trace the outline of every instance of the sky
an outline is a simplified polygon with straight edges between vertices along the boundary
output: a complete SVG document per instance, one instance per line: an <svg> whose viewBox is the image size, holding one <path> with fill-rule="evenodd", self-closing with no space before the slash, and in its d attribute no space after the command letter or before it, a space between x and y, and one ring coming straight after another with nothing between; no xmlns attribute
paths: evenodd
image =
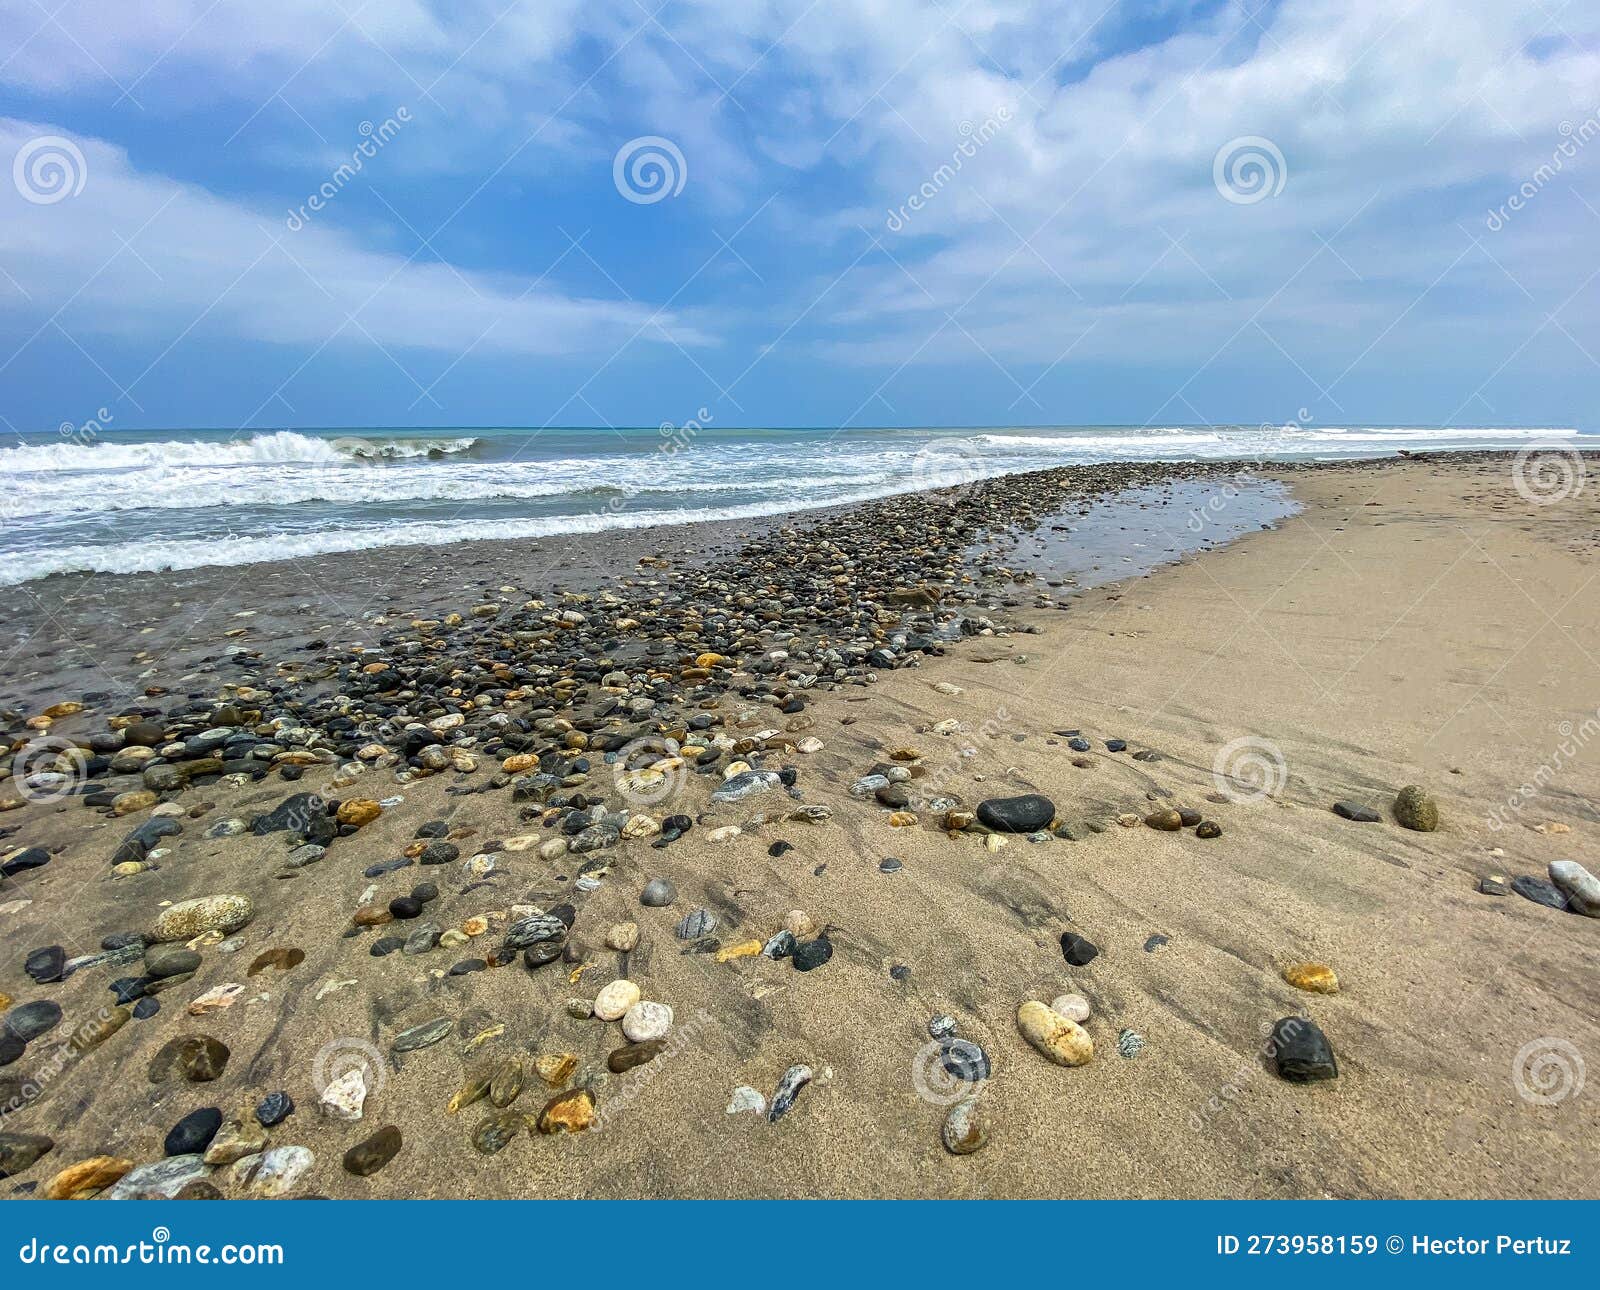
<svg viewBox="0 0 1600 1290"><path fill-rule="evenodd" d="M0 267L0 430L366 426L1223 424L1597 426L1600 348L1600 7L1585 0L1146 0L666 0L9 0L0 14Z"/></svg>

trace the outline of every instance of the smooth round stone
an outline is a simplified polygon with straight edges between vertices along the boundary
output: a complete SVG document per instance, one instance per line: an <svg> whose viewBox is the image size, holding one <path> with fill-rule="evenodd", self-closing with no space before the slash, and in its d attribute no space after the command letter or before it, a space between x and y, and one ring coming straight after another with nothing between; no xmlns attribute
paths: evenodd
<svg viewBox="0 0 1600 1290"><path fill-rule="evenodd" d="M166 1135L164 1143L165 1154L170 1157L203 1152L221 1128L223 1117L221 1110L215 1107L205 1107L191 1112L178 1121Z"/></svg>
<svg viewBox="0 0 1600 1290"><path fill-rule="evenodd" d="M139 999L132 1007L131 1014L135 1019L144 1020L155 1016L160 1010L160 1001L153 997L145 997Z"/></svg>
<svg viewBox="0 0 1600 1290"><path fill-rule="evenodd" d="M940 1047L941 1063L945 1071L957 1079L970 1083L988 1079L991 1072L991 1065L987 1054L981 1046L969 1040L952 1037L941 1039Z"/></svg>
<svg viewBox="0 0 1600 1290"><path fill-rule="evenodd" d="M631 1006L623 1016L622 1027L624 1035L635 1044L663 1038L671 1028L673 1017L672 1009L668 1005L642 1000Z"/></svg>
<svg viewBox="0 0 1600 1290"><path fill-rule="evenodd" d="M294 1112L295 1106L293 1099L286 1091L276 1091L261 1098L255 1109L255 1116L261 1127L270 1128L280 1123Z"/></svg>
<svg viewBox="0 0 1600 1290"><path fill-rule="evenodd" d="M501 1111L486 1118L475 1129L472 1135L472 1141L475 1148L484 1155L493 1155L504 1149L524 1128L525 1121L521 1114L511 1111Z"/></svg>
<svg viewBox="0 0 1600 1290"><path fill-rule="evenodd" d="M1144 818L1144 823L1149 827L1156 830L1172 832L1177 831L1183 827L1182 815L1177 809L1165 808L1151 813Z"/></svg>
<svg viewBox="0 0 1600 1290"><path fill-rule="evenodd" d="M49 1000L39 1000L17 1006L5 1014L3 1025L5 1031L25 1043L47 1032L60 1022L63 1012L58 1004Z"/></svg>
<svg viewBox="0 0 1600 1290"><path fill-rule="evenodd" d="M625 979L618 979L602 988L594 1002L594 1015L606 1021L613 1021L622 1018L643 997L640 987L633 982Z"/></svg>
<svg viewBox="0 0 1600 1290"><path fill-rule="evenodd" d="M157 918L150 937L155 941L187 941L208 931L215 931L225 934L239 930L253 918L253 905L244 895L226 894L202 897L177 903L164 909Z"/></svg>
<svg viewBox="0 0 1600 1290"><path fill-rule="evenodd" d="M396 1126L390 1125L382 1128L375 1134L350 1148L343 1157L343 1168L352 1175L364 1177L374 1174L390 1162L399 1151L402 1145L401 1130Z"/></svg>
<svg viewBox="0 0 1600 1290"><path fill-rule="evenodd" d="M1600 880L1578 862L1561 860L1548 863L1549 880L1566 895L1573 910L1580 914L1591 917L1600 917Z"/></svg>
<svg viewBox="0 0 1600 1290"><path fill-rule="evenodd" d="M1050 799L1038 794L1029 794L1014 797L986 799L979 804L977 811L979 821L996 832L1027 834L1047 828L1055 814L1055 808Z"/></svg>
<svg viewBox="0 0 1600 1290"><path fill-rule="evenodd" d="M1288 1017L1278 1021L1273 1028L1268 1044L1268 1050L1274 1057L1278 1075L1287 1082L1300 1083L1335 1079L1338 1073L1335 1057L1326 1036L1314 1022L1302 1017Z"/></svg>
<svg viewBox="0 0 1600 1290"><path fill-rule="evenodd" d="M897 858L889 857L881 861L879 866L880 872L887 874L899 872L903 867L903 862Z"/></svg>
<svg viewBox="0 0 1600 1290"><path fill-rule="evenodd" d="M144 952L144 966L147 975L158 978L180 975L198 970L202 962L201 954L177 944L156 944L146 948Z"/></svg>
<svg viewBox="0 0 1600 1290"><path fill-rule="evenodd" d="M1195 834L1197 838L1209 840L1220 837L1222 833L1222 828L1217 822L1208 820L1201 820L1196 827Z"/></svg>
<svg viewBox="0 0 1600 1290"><path fill-rule="evenodd" d="M978 1098L969 1096L954 1104L947 1114L941 1133L943 1144L950 1153L957 1155L972 1154L986 1145L989 1139L989 1119Z"/></svg>
<svg viewBox="0 0 1600 1290"><path fill-rule="evenodd" d="M632 1043L617 1049L610 1053L607 1060L607 1067L612 1073L621 1074L652 1060L665 1048L665 1040L657 1039L638 1043Z"/></svg>
<svg viewBox="0 0 1600 1290"><path fill-rule="evenodd" d="M48 1136L0 1132L0 1179L7 1178L26 1170L54 1148L54 1140Z"/></svg>
<svg viewBox="0 0 1600 1290"><path fill-rule="evenodd" d="M407 920L419 917L422 912L422 902L412 896L403 896L392 899L388 904L388 910L394 919L401 920Z"/></svg>
<svg viewBox="0 0 1600 1290"><path fill-rule="evenodd" d="M807 972L826 964L833 956L833 946L831 940L824 935L812 940L798 944L793 952L792 961L797 970Z"/></svg>
<svg viewBox="0 0 1600 1290"><path fill-rule="evenodd" d="M658 878L647 883L640 895L640 904L647 907L660 908L668 906L676 899L677 892L675 886L668 879Z"/></svg>
<svg viewBox="0 0 1600 1290"><path fill-rule="evenodd" d="M685 916L676 926L676 934L679 939L695 939L708 935L716 928L718 920L715 914L705 908L698 908Z"/></svg>
<svg viewBox="0 0 1600 1290"><path fill-rule="evenodd" d="M1300 990L1330 995L1339 993L1339 983L1333 970L1325 965L1313 962L1290 964L1283 969L1282 976L1287 983Z"/></svg>
<svg viewBox="0 0 1600 1290"><path fill-rule="evenodd" d="M1027 1001L1018 1009L1017 1024L1024 1037L1039 1053L1058 1065L1070 1067L1083 1065L1093 1057L1093 1042L1089 1035L1077 1024L1038 1001Z"/></svg>
<svg viewBox="0 0 1600 1290"><path fill-rule="evenodd" d="M1072 1022L1081 1023L1089 1019L1091 1015L1091 1007L1086 997L1076 993L1067 993L1056 997L1049 1006L1053 1011Z"/></svg>

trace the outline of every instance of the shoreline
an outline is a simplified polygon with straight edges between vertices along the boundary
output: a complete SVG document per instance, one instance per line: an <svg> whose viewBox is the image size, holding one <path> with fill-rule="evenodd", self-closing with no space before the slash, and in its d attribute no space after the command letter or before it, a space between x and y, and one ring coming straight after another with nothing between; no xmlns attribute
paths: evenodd
<svg viewBox="0 0 1600 1290"><path fill-rule="evenodd" d="M802 801L831 809L821 822L769 819L773 794L718 808L691 774L670 806L705 819L665 850L631 838L597 852L604 870L496 846L503 877L484 885L452 864L366 879L362 866L404 853L423 821L446 819L461 856L531 829L478 746L480 769L397 781L393 762L329 790L338 766L308 764L299 783L206 784L171 794L182 807L213 800L151 869L108 878L117 843L148 811L113 819L71 801L0 814L8 845L58 847L49 864L5 882L6 938L24 949L66 938L88 949L171 900L238 890L258 903L240 959L202 945L202 967L154 1018L129 1022L88 1055L95 1085L65 1079L2 1127L60 1139L22 1186L99 1150L147 1163L172 1122L207 1098L229 1113L275 1087L292 1088L300 1110L269 1138L316 1153L298 1190L333 1195L1594 1195L1597 1134L1593 1097L1540 1105L1518 1095L1511 1066L1526 1043L1551 1038L1600 1053L1600 1026L1580 1008L1600 978L1599 921L1472 890L1489 873L1533 874L1567 856L1598 869L1594 812L1560 778L1496 830L1489 811L1549 756L1549 730L1592 709L1579 642L1598 624L1581 595L1595 551L1593 500L1540 509L1518 503L1502 454L1429 455L1404 462L1250 463L1258 478L1290 487L1303 509L1277 526L1068 598L1010 579L1023 540L983 532L972 505L930 517L928 499L865 503L819 521L830 541L909 531L904 548L842 578L944 568L938 605L999 626L937 642L863 685L790 686L779 672L736 668L711 707L666 702L661 681L642 685L646 724L706 713L755 746L743 756L797 769ZM369 883L386 899L437 877L445 925L510 902L576 906L574 965L593 964L570 989L562 965L435 976L462 950L370 958L372 937L340 933ZM607 1121L594 1135L522 1138L491 1158L468 1141L484 1105L450 1118L442 1109L481 1055L536 1057L570 1050ZM938 791L962 799L1044 792L1071 834L1040 842L945 833L928 807L906 828L849 786L900 748ZM284 869L285 835L205 838L214 821L266 811L302 790L404 798L303 868ZM621 1078L605 1071L617 1028L565 1015L565 996L591 994L615 974L674 1006L688 1042ZM950 1080L926 1060L928 1018L946 1012L995 1065L983 1095L991 1140L977 1155L951 1156L938 1142ZM771 936L797 908L830 937L832 960L806 973L757 955L721 961L672 926L697 906L717 914L720 947ZM375 1046L384 1079L362 1124L320 1120L309 1084L316 1054L340 1039ZM1095 1058L1077 1071L1050 1066L1017 1035L1016 1004L1073 990L1088 999ZM1339 1056L1338 1080L1287 1085L1258 1060L1262 1025L1303 1012L1319 1021ZM144 1068L171 1034L214 1032L234 1053L218 1086L147 1085ZM726 577L735 533L687 537L677 528L630 549L629 577L666 578L648 559L669 543L682 580ZM1217 751L1252 737L1281 750L1283 781L1266 797L1213 803ZM107 999L105 967L39 988L11 965L0 984L18 1002L49 995L78 1021ZM735 1083L770 1092L797 1062L814 1077L779 1124L724 1110ZM1117 822L1170 801L1213 813L1223 830L1215 841ZM402 1127L402 1154L369 1180L342 1170L339 1154L385 1123ZM1387 819L1387 799L1416 781L1440 800L1440 832L1412 834ZM958 524L990 552L977 562L911 552L940 521ZM1278 975L1295 958L1329 963L1342 991L1308 996ZM442 1013L451 1037L416 1053L391 1054L397 1032ZM180 1016L183 1002L229 980L247 984L240 1000L203 1018ZM1531 602L1561 613L1537 667L1525 652ZM462 660L495 652L506 610L449 649ZM289 945L306 955L292 970L243 975L257 952ZM1102 955L1082 970L1062 963L1063 929L1093 938ZM650 671L719 633L712 617L693 614L697 635L668 644ZM771 579L785 539L778 519L747 576ZM406 661L399 621L366 631L392 665ZM638 891L655 876L680 889L670 909L640 908ZM641 925L640 947L620 955L604 947L609 922ZM1346 796L1374 805L1386 819L1354 825L1328 810ZM160 706L238 677L194 672ZM1038 486L1018 475L976 486L979 498ZM534 1114L550 1093L531 1075L517 1110ZM251 1194L220 1165L207 1181L225 1195ZM594 754L596 789L615 802L611 772ZM119 603L153 602L172 585L156 582ZM433 577L455 576L461 560L441 551ZM474 1036L499 1024L507 1031L464 1054Z"/></svg>

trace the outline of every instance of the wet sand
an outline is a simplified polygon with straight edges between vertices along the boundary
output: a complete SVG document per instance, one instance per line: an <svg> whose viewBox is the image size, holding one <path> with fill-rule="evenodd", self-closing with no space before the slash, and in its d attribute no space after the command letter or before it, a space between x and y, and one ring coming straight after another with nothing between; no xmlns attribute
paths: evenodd
<svg viewBox="0 0 1600 1290"><path fill-rule="evenodd" d="M1273 472L1302 509L1229 545L1074 595L1024 582L995 593L995 616L1027 630L954 642L943 656L807 702L821 751L795 757L805 801L833 807L829 822L764 824L711 843L716 824L746 822L764 802L719 807L666 851L624 840L575 924L592 966L570 983L567 965L443 976L451 955L368 957L365 939L341 939L373 861L400 854L424 820L447 819L463 848L528 832L508 791L449 796L453 775L394 785L391 771L368 771L359 792L405 799L293 878L278 878L284 837L205 839L210 820L262 811L328 777L186 793L216 801L155 872L108 881L109 855L131 824L66 803L0 815L9 843L65 848L49 867L4 884L0 930L11 953L0 988L20 1002L48 995L78 1020L106 1002L104 968L39 988L20 973L21 954L54 940L77 952L189 895L241 890L259 909L234 956L214 953L150 1022L131 1022L3 1127L56 1138L54 1151L0 1188L9 1192L100 1151L150 1162L176 1119L203 1104L231 1113L282 1087L299 1105L270 1142L310 1147L317 1161L296 1192L340 1196L1593 1196L1600 1193L1600 1105L1571 1062L1600 1055L1600 921L1475 889L1486 874L1543 876L1548 861L1572 858L1600 871L1594 752L1576 741L1597 708L1594 493L1536 508L1513 490L1504 457ZM570 1137L524 1136L490 1158L469 1144L486 1104L445 1114L466 1069L487 1057L567 1052L593 1080L604 1128ZM904 829L848 787L896 748L919 752L927 781L963 799L1046 793L1078 840L948 836L925 817ZM563 1010L622 972L675 1010L678 1045L625 1077L603 1074L619 1030ZM925 1027L940 1012L989 1054L989 1144L972 1156L951 1156L939 1139L952 1088ZM700 905L718 914L721 943L770 937L797 908L830 933L834 958L811 973L757 956L719 963L674 936L676 920ZM569 897L576 861L507 851L495 885L446 895L446 919ZM1073 1070L1050 1065L1017 1034L1016 1006L1073 990L1090 1000L1094 1060ZM1261 1057L1266 1027L1302 1012L1323 1028L1340 1062L1336 1081L1289 1085ZM360 1125L318 1115L313 1068L331 1052L371 1046L379 1077ZM149 1083L145 1067L172 1035L205 1032L234 1053L213 1084ZM770 1094L795 1062L817 1076L778 1123L725 1110L737 1084ZM339 1165L344 1150L388 1123L402 1128L404 1147L379 1174L356 1179ZM1214 840L1115 823L1169 802L1198 809L1223 827ZM1438 832L1402 830L1388 812L1397 788L1415 782L1439 801ZM1332 966L1342 986L1333 997L1295 991L1279 973L1303 959ZM395 1033L441 1014L453 1022L445 1042L391 1059ZM182 1016L184 1002L230 980L249 987L234 1006L201 1019ZM293 945L307 955L292 971L244 975L258 952ZM727 696L722 711L742 730L777 725L772 712ZM637 920L643 939L624 961L602 945L606 927ZM1087 935L1101 954L1082 969L1062 961L1061 932ZM438 552L440 592L475 582L479 571ZM638 891L657 876L679 888L670 909L640 908ZM378 877L380 901L455 866ZM692 778L670 810L704 812L712 782ZM1374 806L1383 821L1357 825L1330 812L1338 798ZM1193 546L1192 505L1170 511L1170 546ZM550 1095L532 1074L516 1109L535 1112ZM1233 502L1217 480L1201 526ZM465 1056L465 1041L497 1024L506 1030ZM1124 1031L1144 1039L1135 1056L1118 1055ZM490 558L482 580L517 584ZM1005 548L1020 566L1034 542Z"/></svg>

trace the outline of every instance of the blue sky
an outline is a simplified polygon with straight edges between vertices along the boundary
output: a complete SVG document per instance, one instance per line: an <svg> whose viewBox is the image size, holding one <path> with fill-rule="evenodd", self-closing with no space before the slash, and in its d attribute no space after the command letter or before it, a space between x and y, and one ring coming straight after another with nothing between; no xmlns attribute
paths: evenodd
<svg viewBox="0 0 1600 1290"><path fill-rule="evenodd" d="M0 427L32 432L110 415L109 426L651 425L709 414L717 426L1248 422L1593 425L1600 364L1600 10L1579 2L1308 0L1142 4L933 0L619 0L288 0L272 5L224 0L25 2L0 12L0 210ZM665 190L628 175L638 150L666 159Z"/></svg>

